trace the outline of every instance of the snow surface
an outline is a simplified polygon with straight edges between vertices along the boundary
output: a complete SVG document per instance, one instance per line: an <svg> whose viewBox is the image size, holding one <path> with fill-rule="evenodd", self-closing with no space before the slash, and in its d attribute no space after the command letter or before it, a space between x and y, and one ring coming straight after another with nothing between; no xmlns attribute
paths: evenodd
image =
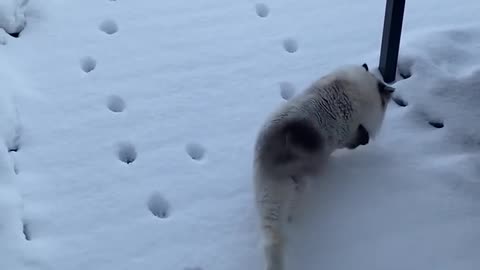
<svg viewBox="0 0 480 270"><path fill-rule="evenodd" d="M0 28L9 33L18 33L22 31L26 25L25 10L29 0L0 0Z"/></svg>
<svg viewBox="0 0 480 270"><path fill-rule="evenodd" d="M377 63L383 22L384 0L349 1L226 1L222 0L174 1L65 1L29 1L25 11L27 23L19 38L11 37L0 30L0 137L5 143L0 149L0 270L145 269L213 270L262 269L263 262L251 185L252 146L259 127L274 108L324 74L342 64L367 62L372 69ZM287 269L450 269L463 270L480 268L480 121L480 76L480 37L477 0L407 1L399 69L400 73L411 76L396 83L396 102L389 107L382 132L376 141L354 151L337 151L327 171L302 202L304 210L289 230ZM15 9L1 9L0 18L14 21ZM5 8L11 1L0 1Z"/></svg>

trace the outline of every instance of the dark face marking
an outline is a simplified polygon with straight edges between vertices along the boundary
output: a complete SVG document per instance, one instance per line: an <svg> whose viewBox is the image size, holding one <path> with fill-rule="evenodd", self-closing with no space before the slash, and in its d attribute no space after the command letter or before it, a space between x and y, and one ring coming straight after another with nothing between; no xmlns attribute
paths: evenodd
<svg viewBox="0 0 480 270"><path fill-rule="evenodd" d="M357 131L357 138L360 145L367 145L369 142L369 134L365 127L362 125L360 125Z"/></svg>
<svg viewBox="0 0 480 270"><path fill-rule="evenodd" d="M360 125L357 130L353 140L351 142L347 143L346 147L349 149L354 149L361 145L367 145L369 142L369 134L365 127L362 125Z"/></svg>
<svg viewBox="0 0 480 270"><path fill-rule="evenodd" d="M362 67L367 71L369 71L368 65L365 63L361 65L363 66Z"/></svg>

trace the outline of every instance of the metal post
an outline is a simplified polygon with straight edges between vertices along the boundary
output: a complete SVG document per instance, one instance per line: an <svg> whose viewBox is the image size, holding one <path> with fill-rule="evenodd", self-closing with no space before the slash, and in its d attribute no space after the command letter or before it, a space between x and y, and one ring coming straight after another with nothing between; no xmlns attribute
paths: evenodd
<svg viewBox="0 0 480 270"><path fill-rule="evenodd" d="M386 83L390 83L394 81L396 76L396 72L400 42L402 27L405 4L405 0L387 0L385 14L380 58L379 65L379 69Z"/></svg>

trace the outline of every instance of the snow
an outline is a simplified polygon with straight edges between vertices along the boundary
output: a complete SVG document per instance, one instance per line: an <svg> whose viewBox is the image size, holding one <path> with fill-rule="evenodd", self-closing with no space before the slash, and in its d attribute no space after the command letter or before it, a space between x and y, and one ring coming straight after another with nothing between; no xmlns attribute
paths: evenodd
<svg viewBox="0 0 480 270"><path fill-rule="evenodd" d="M28 4L29 0L0 0L0 28L4 30L9 33L17 33L21 32L24 28L26 23L25 12L26 5Z"/></svg>
<svg viewBox="0 0 480 270"><path fill-rule="evenodd" d="M7 34L4 29L0 29L0 45L6 45L7 43Z"/></svg>
<svg viewBox="0 0 480 270"><path fill-rule="evenodd" d="M5 143L0 145L0 270L152 269L207 270L262 269L263 260L251 185L252 146L259 127L274 108L321 76L341 64L367 62L371 69L377 65L385 1L241 1L206 0L192 1L31 1L25 6L16 1L0 0L0 27L11 33L25 25L18 39L0 31L0 139ZM392 102L377 141L353 151L342 150L335 153L328 168L301 203L305 208L288 229L287 269L451 269L466 270L479 268L480 229L480 132L479 113L480 38L477 20L480 8L476 1L407 1L399 67L400 74L412 76L396 81L396 100L403 100L403 107Z"/></svg>

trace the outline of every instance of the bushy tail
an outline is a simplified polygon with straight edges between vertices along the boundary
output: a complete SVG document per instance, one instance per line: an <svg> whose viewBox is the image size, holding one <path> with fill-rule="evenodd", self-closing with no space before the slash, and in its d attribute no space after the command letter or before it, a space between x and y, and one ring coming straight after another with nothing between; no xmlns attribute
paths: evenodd
<svg viewBox="0 0 480 270"><path fill-rule="evenodd" d="M284 249L285 241L283 231L283 224L285 223L288 213L288 200L292 190L292 181L287 177L274 176L268 172L264 171L262 167L257 167L255 173L254 182L255 180L255 195L257 207L260 219L261 232L263 237L263 245L266 264L266 270L284 270Z"/></svg>
<svg viewBox="0 0 480 270"><path fill-rule="evenodd" d="M313 123L306 119L282 119L282 123L275 123L271 129L267 129L257 145L254 170L255 196L261 224L261 229L264 239L264 250L266 258L266 270L284 270L283 254L285 242L283 227L289 216L291 201L295 187L292 177L297 171L303 173L302 160L309 154L319 151L323 146L323 139Z"/></svg>

